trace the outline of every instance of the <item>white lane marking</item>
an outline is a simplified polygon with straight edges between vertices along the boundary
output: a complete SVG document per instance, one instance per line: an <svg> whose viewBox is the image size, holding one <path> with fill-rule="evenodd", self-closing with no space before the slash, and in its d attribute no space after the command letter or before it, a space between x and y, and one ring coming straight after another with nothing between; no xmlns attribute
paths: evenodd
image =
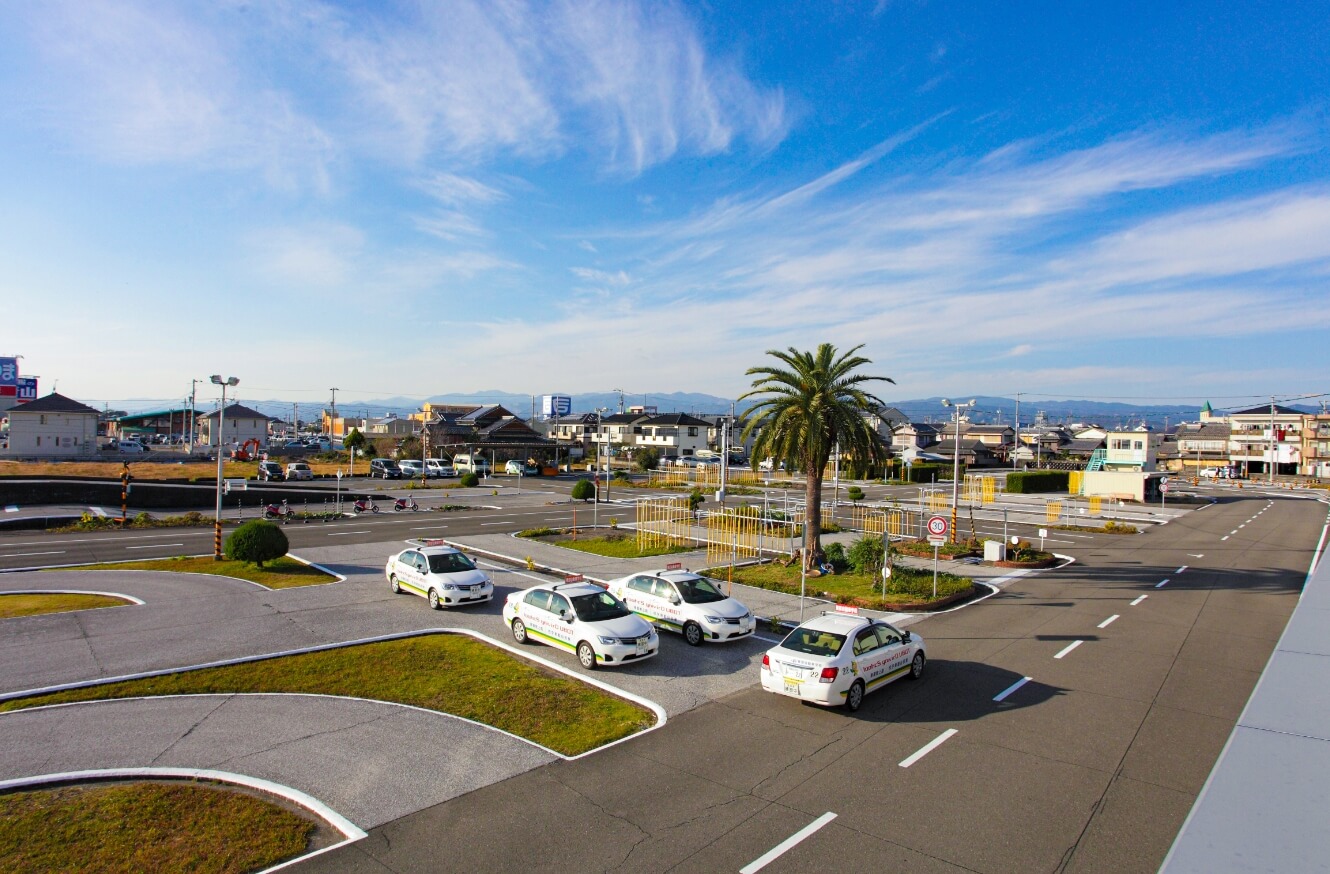
<svg viewBox="0 0 1330 874"><path fill-rule="evenodd" d="M1156 584L1155 588L1161 588L1167 584L1171 580L1167 578Z"/></svg>
<svg viewBox="0 0 1330 874"><path fill-rule="evenodd" d="M774 644L780 644L783 640L770 638L754 634L753 637L755 639L760 640Z"/></svg>
<svg viewBox="0 0 1330 874"><path fill-rule="evenodd" d="M740 870L740 874L754 874L835 819L837 814L831 812L827 812Z"/></svg>
<svg viewBox="0 0 1330 874"><path fill-rule="evenodd" d="M416 531L427 530L440 530L445 529L450 526L444 525L440 525L436 526L432 526L414 527L408 530Z"/></svg>
<svg viewBox="0 0 1330 874"><path fill-rule="evenodd" d="M1004 690L992 699L995 702L1001 702L1031 680L1032 678L1027 676L1019 680Z"/></svg>
<svg viewBox="0 0 1330 874"><path fill-rule="evenodd" d="M1119 618L1120 618L1120 614L1115 614L1102 621L1097 627L1101 629L1105 628Z"/></svg>
<svg viewBox="0 0 1330 874"><path fill-rule="evenodd" d="M939 746L951 737L957 733L957 729L948 729L941 734L936 738L910 756L900 762L899 766L903 768L909 768L914 764Z"/></svg>
<svg viewBox="0 0 1330 874"><path fill-rule="evenodd" d="M1075 640L1054 656L1055 659L1062 659L1084 642L1081 640Z"/></svg>
<svg viewBox="0 0 1330 874"><path fill-rule="evenodd" d="M483 522L479 524L482 526L507 525L512 524L509 522L501 521L499 522Z"/></svg>
<svg viewBox="0 0 1330 874"><path fill-rule="evenodd" d="M32 556L45 555L64 554L64 551L43 551L41 552L7 553L0 554L0 557L9 557Z"/></svg>
<svg viewBox="0 0 1330 874"><path fill-rule="evenodd" d="M1188 554L1190 557L1203 558L1205 554Z"/></svg>
<svg viewBox="0 0 1330 874"><path fill-rule="evenodd" d="M1230 531L1230 536L1231 536L1236 534L1238 529L1233 529L1235 530Z"/></svg>
<svg viewBox="0 0 1330 874"><path fill-rule="evenodd" d="M182 543L165 543L161 544L157 544L136 546L129 546L123 547L127 550L150 549L156 549L170 547L179 547L185 545Z"/></svg>
<svg viewBox="0 0 1330 874"><path fill-rule="evenodd" d="M1229 536L1225 535L1227 536L1221 537L1221 541L1225 541L1229 539Z"/></svg>
<svg viewBox="0 0 1330 874"><path fill-rule="evenodd" d="M1183 565L1176 570L1175 573L1180 574L1184 572L1188 569L1189 565Z"/></svg>
<svg viewBox="0 0 1330 874"><path fill-rule="evenodd" d="M372 533L368 530L358 530L354 531L334 532L327 533L327 536L343 536L357 534Z"/></svg>
<svg viewBox="0 0 1330 874"><path fill-rule="evenodd" d="M1147 594L1143 594L1131 601L1129 606L1135 606L1139 604L1149 597Z"/></svg>

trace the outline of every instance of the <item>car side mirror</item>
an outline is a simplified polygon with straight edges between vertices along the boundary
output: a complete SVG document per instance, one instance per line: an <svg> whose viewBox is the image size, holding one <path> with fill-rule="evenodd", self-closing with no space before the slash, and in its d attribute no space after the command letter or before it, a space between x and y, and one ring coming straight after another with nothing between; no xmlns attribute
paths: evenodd
<svg viewBox="0 0 1330 874"><path fill-rule="evenodd" d="M572 617L567 610L561 610L559 614L559 618L563 621L571 624L572 620Z"/></svg>
<svg viewBox="0 0 1330 874"><path fill-rule="evenodd" d="M670 597L670 602L674 605L679 605L681 602L681 597L677 594L675 594Z"/></svg>
<svg viewBox="0 0 1330 874"><path fill-rule="evenodd" d="M912 633L908 630L904 630L902 633L904 642L909 642L912 638Z"/></svg>

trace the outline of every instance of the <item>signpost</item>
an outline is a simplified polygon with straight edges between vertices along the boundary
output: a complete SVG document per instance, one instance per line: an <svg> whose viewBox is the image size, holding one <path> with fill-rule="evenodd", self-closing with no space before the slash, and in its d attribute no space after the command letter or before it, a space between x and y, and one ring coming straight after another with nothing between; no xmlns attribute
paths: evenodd
<svg viewBox="0 0 1330 874"><path fill-rule="evenodd" d="M948 532L950 528L950 522L945 516L935 515L927 520L926 526L928 542L933 546L934 552L933 581L933 599L937 598L937 582L939 547L947 541Z"/></svg>
<svg viewBox="0 0 1330 874"><path fill-rule="evenodd" d="M1040 538L1040 551L1043 552L1044 550L1044 543L1045 539L1048 535L1048 530L1044 528L1038 529L1038 535Z"/></svg>
<svg viewBox="0 0 1330 874"><path fill-rule="evenodd" d="M1170 489L1170 484L1166 481L1161 481L1159 488L1161 496L1161 508L1166 505L1166 496Z"/></svg>

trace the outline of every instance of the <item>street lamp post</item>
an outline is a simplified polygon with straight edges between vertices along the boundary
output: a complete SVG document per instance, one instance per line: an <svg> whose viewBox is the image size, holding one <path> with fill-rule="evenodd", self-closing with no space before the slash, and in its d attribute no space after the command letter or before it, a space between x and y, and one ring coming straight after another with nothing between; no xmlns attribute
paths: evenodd
<svg viewBox="0 0 1330 874"><path fill-rule="evenodd" d="M219 408L217 442L217 469L214 538L214 561L221 561L223 557L222 552L222 527L221 518L222 500L224 419L226 400L226 387L238 385L238 378L230 377L224 380L220 375L214 374L209 378L212 383L221 386L221 403Z"/></svg>
<svg viewBox="0 0 1330 874"><path fill-rule="evenodd" d="M954 402L944 398L941 403L945 407L953 407L955 427L954 432L953 457L953 481L950 534L951 542L956 543L959 474L960 428L961 409L972 409L976 404L975 398L967 403Z"/></svg>

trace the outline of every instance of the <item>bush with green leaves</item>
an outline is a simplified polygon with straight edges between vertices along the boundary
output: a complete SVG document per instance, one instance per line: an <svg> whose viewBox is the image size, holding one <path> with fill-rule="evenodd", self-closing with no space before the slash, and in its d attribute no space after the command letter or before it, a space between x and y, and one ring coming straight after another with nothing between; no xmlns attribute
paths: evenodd
<svg viewBox="0 0 1330 874"><path fill-rule="evenodd" d="M849 565L843 545L838 542L829 542L824 549L824 554L828 563L831 564L837 573L845 572Z"/></svg>
<svg viewBox="0 0 1330 874"><path fill-rule="evenodd" d="M847 496L850 501L856 503L864 499L865 494L860 486L852 485L847 490Z"/></svg>
<svg viewBox="0 0 1330 874"><path fill-rule="evenodd" d="M367 439L363 433L356 428L352 428L346 435L343 441L343 446L348 450L353 451L364 447L367 443Z"/></svg>
<svg viewBox="0 0 1330 874"><path fill-rule="evenodd" d="M858 574L875 574L882 568L884 560L884 547L881 539L874 537L862 537L851 546L847 556L849 564Z"/></svg>
<svg viewBox="0 0 1330 874"><path fill-rule="evenodd" d="M252 520L241 525L230 534L225 543L225 554L228 559L252 563L261 568L265 562L277 559L285 555L289 548L288 539L280 527L264 520Z"/></svg>
<svg viewBox="0 0 1330 874"><path fill-rule="evenodd" d="M572 487L571 495L572 499L587 501L596 496L596 489L593 483L587 479L579 479Z"/></svg>
<svg viewBox="0 0 1330 874"><path fill-rule="evenodd" d="M1021 494L1038 493L1063 492L1067 491L1069 482L1069 471L1050 471L1032 471L1014 472L1007 475L1005 489L1006 493L1017 493Z"/></svg>
<svg viewBox="0 0 1330 874"><path fill-rule="evenodd" d="M477 487L480 483L479 476L472 470L461 475L459 479L459 484L463 487Z"/></svg>
<svg viewBox="0 0 1330 874"><path fill-rule="evenodd" d="M702 491L700 487L694 487L690 492L687 497L689 508L692 513L696 513L705 499Z"/></svg>
<svg viewBox="0 0 1330 874"><path fill-rule="evenodd" d="M636 451L634 461L637 468L643 472L649 472L656 469L659 463L660 455L659 450L652 448L644 448Z"/></svg>

